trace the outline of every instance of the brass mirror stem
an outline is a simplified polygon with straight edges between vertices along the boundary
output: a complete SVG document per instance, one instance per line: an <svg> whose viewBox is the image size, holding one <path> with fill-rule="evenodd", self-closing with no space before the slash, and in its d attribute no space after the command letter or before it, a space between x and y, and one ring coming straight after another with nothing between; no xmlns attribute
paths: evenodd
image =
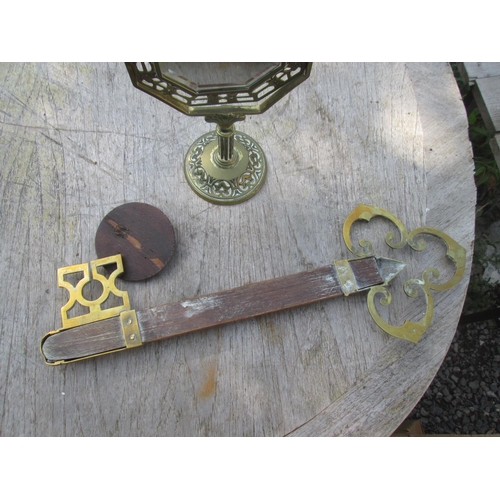
<svg viewBox="0 0 500 500"><path fill-rule="evenodd" d="M216 130L218 141L218 148L214 159L220 168L231 168L236 164L237 156L234 152L234 141L235 127L232 123L228 128L223 125L217 124Z"/></svg>
<svg viewBox="0 0 500 500"><path fill-rule="evenodd" d="M229 114L220 114L216 115L205 117L205 120L210 123L216 123L216 130L218 147L213 158L218 167L228 169L234 167L238 160L238 156L235 152L234 145L234 137L236 130L234 124L237 121L241 121L245 119L245 115Z"/></svg>

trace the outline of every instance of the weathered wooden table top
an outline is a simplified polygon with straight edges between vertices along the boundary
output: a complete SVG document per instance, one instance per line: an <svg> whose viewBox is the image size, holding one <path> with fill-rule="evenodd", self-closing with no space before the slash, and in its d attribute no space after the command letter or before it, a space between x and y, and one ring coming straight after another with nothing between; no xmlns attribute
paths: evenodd
<svg viewBox="0 0 500 500"><path fill-rule="evenodd" d="M447 64L314 64L310 78L262 115L248 117L236 127L255 138L265 152L270 169L264 187L253 199L236 206L215 206L196 196L184 181L183 158L192 141L213 127L200 118L187 117L132 87L124 64L1 64L0 73L1 276L0 301L0 433L5 436L161 436L390 435L411 411L433 379L454 336L469 280L446 292L436 292L434 322L417 345L391 337L376 326L368 312L363 294L314 304L159 342L124 352L58 367L45 366L38 347L43 334L60 327L60 307L67 301L66 291L57 287L57 268L95 259L94 236L100 221L110 210L128 201L148 202L163 211L174 225L178 245L173 257L161 274L145 282L124 284L136 310L325 265L350 256L342 240L342 221L360 203L378 206L396 214L410 230L425 224L445 231L468 250L467 272L469 276L474 234L475 193L472 158L465 113L451 69ZM442 262L442 245L432 245L425 255L407 250L391 250L382 242L386 226L376 222L371 231L381 240L377 253L409 262L407 274L393 284L393 295L398 299L405 279L418 277L423 268ZM423 300L396 299L392 321L422 314Z"/></svg>

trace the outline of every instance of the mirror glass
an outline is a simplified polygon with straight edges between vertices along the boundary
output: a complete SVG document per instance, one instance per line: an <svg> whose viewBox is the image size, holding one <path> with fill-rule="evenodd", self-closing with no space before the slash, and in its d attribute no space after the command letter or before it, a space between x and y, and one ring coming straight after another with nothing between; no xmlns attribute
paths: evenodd
<svg viewBox="0 0 500 500"><path fill-rule="evenodd" d="M161 62L158 63L163 76L189 86L195 91L202 89L217 88L228 86L243 85L248 85L255 80L277 67L281 63L257 62L252 62L248 63L242 62L178 62L174 63L170 62Z"/></svg>

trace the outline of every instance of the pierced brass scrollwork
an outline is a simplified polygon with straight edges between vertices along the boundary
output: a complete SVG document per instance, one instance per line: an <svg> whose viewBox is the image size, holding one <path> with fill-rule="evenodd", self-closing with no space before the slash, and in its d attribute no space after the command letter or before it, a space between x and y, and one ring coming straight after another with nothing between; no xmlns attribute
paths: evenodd
<svg viewBox="0 0 500 500"><path fill-rule="evenodd" d="M77 358L51 361L46 358L43 349L43 345L48 338L71 328L119 316L121 329L123 336L123 347L115 349L115 351L141 346L142 340L135 310L131 309L128 291L118 289L115 283L116 278L124 271L122 257L119 253L113 256L94 260L89 263L85 263L64 267L58 269L58 286L67 290L69 294L69 300L61 309L62 328L47 333L42 339L40 346L41 351L46 363L50 365L58 365L99 356L112 351L107 351ZM100 283L102 291L99 297L94 300L85 298L83 291L84 287L93 281ZM77 304L88 309L87 313L72 317L67 314ZM121 300L122 304L110 307L105 307L107 302L111 295ZM99 272L99 267L114 266L115 268L107 277ZM67 278L73 274L81 275L76 284L72 284Z"/></svg>
<svg viewBox="0 0 500 500"><path fill-rule="evenodd" d="M62 324L65 329L108 318L119 315L123 311L130 310L130 305L128 293L117 288L115 284L115 278L123 272L123 265L121 255L116 255L104 258L85 263L61 268L58 269L58 286L66 289L69 293L69 300L61 309ZM101 284L102 290L101 296L94 300L89 300L84 297L83 292L84 286L94 280ZM76 303L88 308L89 312L72 318L68 316L69 311L74 307ZM102 307L111 294L122 299L122 304L118 306L107 308ZM107 277L98 272L98 267L107 265L113 265L117 268ZM75 273L82 273L83 276L74 287L65 277Z"/></svg>
<svg viewBox="0 0 500 500"><path fill-rule="evenodd" d="M383 294L379 301L381 305L387 306L391 303L392 297L385 284L371 288L367 297L368 308L371 315L377 325L390 335L416 343L428 328L431 323L434 312L434 303L432 291L444 291L452 288L465 276L466 250L445 233L437 229L429 227L421 227L408 232L401 220L389 211L366 205L358 205L349 215L344 223L343 232L344 241L350 252L360 257L373 256L373 249L370 241L363 239L359 240L359 248L355 248L351 239L351 228L356 221L361 220L368 222L374 217L379 216L388 220L395 225L399 233L399 239L392 230L385 235L385 243L393 249L401 249L408 244L413 250L423 251L427 245L424 239L418 237L423 234L431 235L441 239L446 245L447 249L446 256L455 264L455 272L452 278L444 283L438 283L433 280L439 279L440 273L436 268L428 268L423 271L421 279L411 279L405 282L404 289L406 295L413 298L417 296L419 288L424 292L426 304L426 311L423 318L417 322L407 321L401 326L393 326L386 322L379 314L375 306L375 298L376 294Z"/></svg>

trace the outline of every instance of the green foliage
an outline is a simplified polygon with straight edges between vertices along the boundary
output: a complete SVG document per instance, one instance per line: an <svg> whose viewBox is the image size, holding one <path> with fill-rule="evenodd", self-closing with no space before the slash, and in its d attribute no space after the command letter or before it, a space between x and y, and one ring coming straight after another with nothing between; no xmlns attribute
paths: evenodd
<svg viewBox="0 0 500 500"><path fill-rule="evenodd" d="M490 146L491 135L488 131L470 91L464 83L460 75L456 63L451 64L464 101L468 110L469 136L472 145L475 168L475 181L477 189L476 228L476 239L474 249L473 267L468 291L463 313L477 312L498 306L500 297L500 288L499 284L487 282L483 277L488 264L492 264L500 268L500 248L495 247L494 243L489 241L486 236L486 231L492 223L500 220L500 170L493 156Z"/></svg>
<svg viewBox="0 0 500 500"><path fill-rule="evenodd" d="M481 234L475 241L474 250L474 256L470 281L464 306L463 314L469 314L492 309L498 306L500 299L500 288L498 284L484 279L484 272L490 263L500 270L500 250L498 242L490 242L486 236Z"/></svg>

